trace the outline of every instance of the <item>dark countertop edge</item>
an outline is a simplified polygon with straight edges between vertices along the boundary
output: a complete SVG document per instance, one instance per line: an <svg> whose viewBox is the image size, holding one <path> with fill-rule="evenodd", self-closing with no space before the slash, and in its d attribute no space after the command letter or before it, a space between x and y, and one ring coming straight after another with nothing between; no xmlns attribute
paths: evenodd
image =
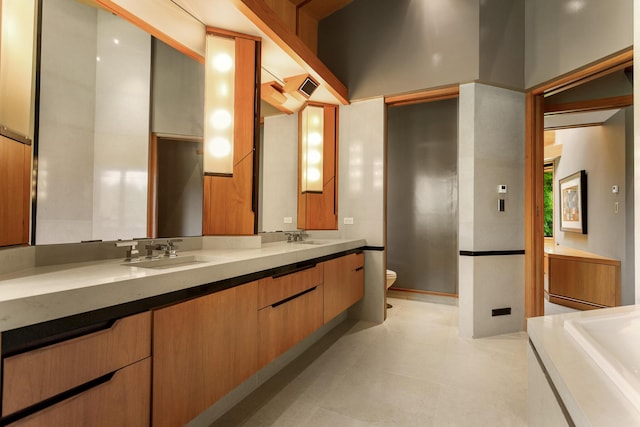
<svg viewBox="0 0 640 427"><path fill-rule="evenodd" d="M1 343L2 357L6 357L103 329L107 328L120 318L184 301L217 292L267 277L289 273L304 267L354 253L363 252L363 246L326 255L247 274L235 277L198 285L175 291L103 308L5 331L1 333Z"/></svg>

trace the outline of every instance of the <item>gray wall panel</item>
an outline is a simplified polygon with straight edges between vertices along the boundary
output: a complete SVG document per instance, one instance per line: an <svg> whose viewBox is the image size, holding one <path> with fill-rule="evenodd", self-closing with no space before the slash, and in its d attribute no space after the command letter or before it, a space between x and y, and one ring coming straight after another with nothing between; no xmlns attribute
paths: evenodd
<svg viewBox="0 0 640 427"><path fill-rule="evenodd" d="M320 22L318 56L349 88L351 99L359 99L478 79L478 58L479 8L477 0L433 0L427 1L405 0L355 0L347 6Z"/></svg>
<svg viewBox="0 0 640 427"><path fill-rule="evenodd" d="M525 2L525 86L529 88L573 70L633 45L633 0L577 0L569 1L547 0L530 0Z"/></svg>
<svg viewBox="0 0 640 427"><path fill-rule="evenodd" d="M388 108L388 213L387 222L388 268L396 271L398 278L394 286L401 288L451 293L457 293L458 249L457 235L458 205L457 178L457 139L458 101L450 100L400 107Z"/></svg>

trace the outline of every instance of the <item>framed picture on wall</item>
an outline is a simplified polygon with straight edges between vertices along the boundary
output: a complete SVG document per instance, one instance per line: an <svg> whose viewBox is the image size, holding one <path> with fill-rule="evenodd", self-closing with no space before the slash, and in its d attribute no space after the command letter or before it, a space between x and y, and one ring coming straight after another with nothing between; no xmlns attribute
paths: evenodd
<svg viewBox="0 0 640 427"><path fill-rule="evenodd" d="M587 234L587 177L585 169L559 180L560 210L560 231L566 231Z"/></svg>

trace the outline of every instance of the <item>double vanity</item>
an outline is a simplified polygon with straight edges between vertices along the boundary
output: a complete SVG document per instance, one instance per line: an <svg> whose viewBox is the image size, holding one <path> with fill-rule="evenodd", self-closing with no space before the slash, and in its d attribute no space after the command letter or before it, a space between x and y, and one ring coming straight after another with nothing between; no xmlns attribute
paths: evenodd
<svg viewBox="0 0 640 427"><path fill-rule="evenodd" d="M0 330L2 341L2 425L29 426L71 425L81 419L83 425L184 425L317 330L331 327L348 308L364 296L364 240L316 240L309 242L278 242L262 244L259 235L244 238L197 238L196 249L180 251L177 257L126 263L123 258L33 266L2 274L0 278Z"/></svg>

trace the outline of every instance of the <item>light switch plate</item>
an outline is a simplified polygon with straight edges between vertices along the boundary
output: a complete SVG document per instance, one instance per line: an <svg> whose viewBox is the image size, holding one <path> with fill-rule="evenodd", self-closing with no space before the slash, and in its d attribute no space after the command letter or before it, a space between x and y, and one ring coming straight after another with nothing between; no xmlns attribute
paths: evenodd
<svg viewBox="0 0 640 427"><path fill-rule="evenodd" d="M507 193L507 185L503 184L499 185L498 186L498 193L503 194Z"/></svg>

